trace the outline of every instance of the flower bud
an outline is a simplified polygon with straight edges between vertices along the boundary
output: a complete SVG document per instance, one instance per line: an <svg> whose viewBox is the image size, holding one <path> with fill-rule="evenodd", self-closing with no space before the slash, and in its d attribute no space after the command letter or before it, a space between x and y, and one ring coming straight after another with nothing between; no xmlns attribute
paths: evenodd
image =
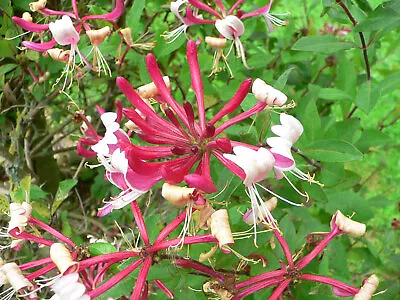
<svg viewBox="0 0 400 300"><path fill-rule="evenodd" d="M86 33L92 45L95 46L100 45L105 39L105 38L111 34L111 30L109 26L106 26L102 28L97 30L87 30Z"/></svg>
<svg viewBox="0 0 400 300"><path fill-rule="evenodd" d="M7 278L7 280L14 290L17 291L27 287L31 287L32 285L28 279L23 276L22 272L16 263L7 263L2 266L2 270Z"/></svg>
<svg viewBox="0 0 400 300"><path fill-rule="evenodd" d="M287 96L285 94L271 86L267 84L262 80L258 78L253 82L252 88L252 92L257 100L260 102L266 103L269 106L277 105L278 106L282 106L285 104L287 100Z"/></svg>
<svg viewBox="0 0 400 300"><path fill-rule="evenodd" d="M373 295L379 284L379 280L377 276L374 274L373 274L365 281L359 292L355 295L353 299L356 300L367 300L371 299Z"/></svg>
<svg viewBox="0 0 400 300"><path fill-rule="evenodd" d="M190 200L192 195L195 190L194 188L182 187L173 185L166 183L164 183L162 189L162 196L168 201L172 204L176 206L183 206Z"/></svg>
<svg viewBox="0 0 400 300"><path fill-rule="evenodd" d="M224 49L226 46L227 40L224 38L219 38L207 36L205 38L205 43L206 41L207 45L214 49Z"/></svg>
<svg viewBox="0 0 400 300"><path fill-rule="evenodd" d="M267 199L264 203L268 209L269 212L271 212L276 208L278 201L279 200L275 197L273 197L268 200ZM242 216L243 221L250 225L253 225L254 223L253 214L253 210L249 210ZM257 212L258 220L256 221L259 221L267 218L267 216L265 212L265 210L261 210L257 209L259 211Z"/></svg>
<svg viewBox="0 0 400 300"><path fill-rule="evenodd" d="M77 262L73 261L70 251L68 250L64 244L59 243L55 243L51 245L50 250L50 257L62 275L72 273L77 271L79 267L79 265Z"/></svg>
<svg viewBox="0 0 400 300"><path fill-rule="evenodd" d="M211 234L218 240L220 249L224 252L231 252L223 247L225 246L234 244L234 240L232 234L229 222L228 213L226 209L221 209L214 212L211 216L210 220Z"/></svg>
<svg viewBox="0 0 400 300"><path fill-rule="evenodd" d="M332 222L335 222L335 226L336 224L340 230L344 232L353 236L359 237L363 235L365 235L364 234L366 230L366 225L362 223L354 221L349 218L345 216L338 210L333 217L331 223L331 228L332 226Z"/></svg>
<svg viewBox="0 0 400 300"><path fill-rule="evenodd" d="M128 46L133 47L134 43L133 41L131 29L128 27L120 30L120 32L125 42Z"/></svg>
<svg viewBox="0 0 400 300"><path fill-rule="evenodd" d="M22 18L24 21L31 22L33 21L31 14L29 12L25 12L22 14Z"/></svg>
<svg viewBox="0 0 400 300"><path fill-rule="evenodd" d="M154 98L157 94L158 96L159 92L158 89L154 83L155 82L151 82L151 83L141 86L137 89L138 94L143 98L147 99L150 98ZM168 76L163 76L163 80L169 90L170 87L170 81Z"/></svg>
<svg viewBox="0 0 400 300"><path fill-rule="evenodd" d="M58 48L53 48L48 50L47 51L47 52L53 60L60 62L67 63L69 60L70 54L70 50L65 50Z"/></svg>
<svg viewBox="0 0 400 300"><path fill-rule="evenodd" d="M37 0L39 1L29 3L29 4L31 11L35 12L37 11L45 8L47 3L47 0Z"/></svg>

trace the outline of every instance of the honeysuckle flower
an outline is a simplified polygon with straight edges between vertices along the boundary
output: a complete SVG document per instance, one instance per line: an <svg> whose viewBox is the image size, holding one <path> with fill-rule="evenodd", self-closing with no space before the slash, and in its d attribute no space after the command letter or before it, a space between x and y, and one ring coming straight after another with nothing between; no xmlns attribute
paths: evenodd
<svg viewBox="0 0 400 300"><path fill-rule="evenodd" d="M331 222L331 226L332 228L336 226L343 232L356 237L360 237L364 235L366 230L366 225L362 223L353 220L343 215L340 210L338 210L333 217Z"/></svg>
<svg viewBox="0 0 400 300"><path fill-rule="evenodd" d="M307 274L304 271L305 267L311 263L317 256L321 254L333 238L346 232L342 231L336 223L336 219L339 214L339 211L332 217L331 228L331 232L324 234L326 236L307 254L296 261L295 260L298 255L294 255L290 249L284 236L276 229L273 232L283 251L286 261L281 260L282 268L264 273L258 275L249 279L236 283L235 287L238 292L234 295L233 300L239 300L260 290L273 286L277 286L268 299L279 299L288 286L292 284L296 284L300 281L311 281L330 285L333 289L334 294L340 297L347 297L359 295L363 295L361 299L370 299L378 284L377 278L373 274L363 285L365 287L363 292L361 288L354 287L335 279L321 275Z"/></svg>
<svg viewBox="0 0 400 300"><path fill-rule="evenodd" d="M29 203L25 202L21 203L14 203L14 202L10 204L10 220L7 232L17 231L20 233L24 231L32 212L32 207Z"/></svg>
<svg viewBox="0 0 400 300"><path fill-rule="evenodd" d="M153 183L162 179L171 184L176 184L184 180L192 187L207 193L213 193L216 189L210 177L209 163L211 154L237 172L242 174L240 170L224 158L222 154L232 152L232 145L230 139L218 137L225 129L242 120L260 111L266 106L262 103L257 103L252 109L237 116L223 123L217 129L214 124L226 115L234 111L244 99L250 88L251 84L250 78L244 81L236 94L215 117L208 122L205 117L205 111L203 90L198 62L195 42L189 41L187 49L187 54L191 72L193 89L195 93L198 106L199 123L195 120L193 107L188 101L181 105L172 98L169 88L169 81L162 77L155 59L150 53L147 57L147 67L155 85L150 90L157 91L156 101L160 103L168 120L161 117L138 95L153 96L155 92L147 93L144 88L139 88L137 93L124 78L117 78L117 84L135 108L123 108L121 112L138 127L137 136L146 142L158 146L138 146L127 141L118 143L129 162L129 167L139 174L153 178ZM198 166L193 175L189 173L191 169L198 161ZM133 183L133 188L140 188ZM88 140L83 143L89 145Z"/></svg>
<svg viewBox="0 0 400 300"><path fill-rule="evenodd" d="M89 23L92 20L101 20L109 22L116 28L115 20L121 16L124 10L124 0L116 0L116 5L112 12L101 15L88 15L81 18L78 13L78 8L76 0L71 0L73 12L67 12L51 10L45 7L47 1L39 1L31 3L31 9L40 13L46 16L61 16L61 18L47 24L38 24L34 23L28 18L12 17L13 22L26 31L38 33L40 37L40 43L29 41L23 41L22 45L31 50L41 52L45 52L53 48L57 43L62 46L70 46L70 51L68 54L68 61L57 59L59 61L65 62L66 66L60 78L57 79L57 84L65 74L65 78L62 90L67 86L68 75L72 74L75 68L75 57L77 52L80 58L80 63L86 65L91 69L99 72L103 71L110 76L111 72L109 66L98 48L99 44L103 42L105 37L109 34L110 28L104 27L100 29L93 29ZM83 54L77 49L83 27L93 46L94 56L94 64L98 69L94 69ZM43 33L48 30L51 32L53 39L47 42L43 42ZM72 85L72 81L68 87Z"/></svg>
<svg viewBox="0 0 400 300"><path fill-rule="evenodd" d="M75 261L74 261L70 252L66 246L64 244L60 243L55 243L51 245L50 250L50 257L53 262L57 267L61 274L64 275L72 273L77 271L79 267L79 264Z"/></svg>
<svg viewBox="0 0 400 300"><path fill-rule="evenodd" d="M212 214L210 218L210 222L211 234L218 239L219 248L224 252L227 253L230 253L229 246L234 244L234 240L232 234L230 226L229 221L228 213L226 209L219 209Z"/></svg>
<svg viewBox="0 0 400 300"><path fill-rule="evenodd" d="M86 289L84 285L80 281L78 273L69 273L71 274L64 275L58 279L56 281L52 286L52 291L53 289L54 295L49 299L54 300L91 300L90 296L86 294Z"/></svg>
<svg viewBox="0 0 400 300"><path fill-rule="evenodd" d="M5 284L8 283L11 287L5 290L0 294L2 300L7 300L12 299L15 294L19 294L29 296L31 296L27 299L37 299L37 296L33 290L33 286L31 282L23 275L21 270L17 264L13 262L4 264L3 261L0 267L0 273L1 283Z"/></svg>
<svg viewBox="0 0 400 300"><path fill-rule="evenodd" d="M293 144L297 141L302 134L304 130L303 126L302 126L301 122L294 117L285 113L281 113L283 114L280 114L280 120L281 124L279 125L275 125L271 126L271 131L280 137L284 138L291 142Z"/></svg>
<svg viewBox="0 0 400 300"><path fill-rule="evenodd" d="M242 60L245 67L249 68L246 61L244 47L239 37L244 33L244 25L242 20L251 17L262 15L265 19L269 28L272 29L272 24L280 26L287 23L281 20L269 13L272 4L272 0L265 6L255 11L248 13L243 13L243 11L238 9L244 0L238 0L228 11L221 1L215 1L216 7L215 9L200 0L179 0L171 3L170 10L183 23L165 36L171 43L182 33L186 33L189 26L207 24L214 24L220 35L226 39L231 40L236 47L236 53ZM226 60L232 48L232 46L226 56L221 54L221 49L215 53L218 59L214 58L212 74L218 71L216 64L221 57L223 58L231 74L231 72ZM203 14L211 17L208 20ZM202 14L199 13L201 10Z"/></svg>
<svg viewBox="0 0 400 300"><path fill-rule="evenodd" d="M254 225L254 221L253 214L254 214L253 209L249 210L242 216L243 221L250 225ZM271 212L276 208L278 200L276 197L272 197L271 199L264 201L264 203L266 206L269 212ZM262 210L257 210L255 213L258 216L257 221L261 222L268 216L266 216L264 211Z"/></svg>

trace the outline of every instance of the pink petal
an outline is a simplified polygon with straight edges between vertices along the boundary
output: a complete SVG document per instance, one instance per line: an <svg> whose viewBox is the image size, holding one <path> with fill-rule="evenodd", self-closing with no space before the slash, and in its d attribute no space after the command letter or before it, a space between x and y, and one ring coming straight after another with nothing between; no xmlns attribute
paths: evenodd
<svg viewBox="0 0 400 300"><path fill-rule="evenodd" d="M92 15L86 16L82 18L82 21L97 19L100 19L110 21L114 21L120 17L123 13L125 8L124 7L124 0L116 0L116 5L114 9L109 13L100 15Z"/></svg>
<svg viewBox="0 0 400 300"><path fill-rule="evenodd" d="M207 12L219 19L223 19L223 18L220 14L210 7L202 2L197 0L188 0L189 3L195 7Z"/></svg>
<svg viewBox="0 0 400 300"><path fill-rule="evenodd" d="M203 191L208 194L212 193L217 191L217 189L213 182L206 177L198 174L189 174L183 177L188 186L192 188L197 188L195 189Z"/></svg>
<svg viewBox="0 0 400 300"><path fill-rule="evenodd" d="M286 169L292 167L295 163L294 161L286 157L279 154L273 153L272 153L275 159L275 166L279 168Z"/></svg>
<svg viewBox="0 0 400 300"><path fill-rule="evenodd" d="M12 21L16 24L23 29L27 31L34 32L39 32L44 31L49 29L49 25L47 24L37 24L32 22L26 21L24 19L17 17L13 16L15 17L12 17Z"/></svg>
<svg viewBox="0 0 400 300"><path fill-rule="evenodd" d="M240 19L244 19L250 17L261 15L263 15L267 13L269 13L273 0L271 0L268 4L261 8L255 11L245 14L243 14L240 18Z"/></svg>
<svg viewBox="0 0 400 300"><path fill-rule="evenodd" d="M46 51L54 47L56 43L56 42L53 38L52 40L47 42L41 43L37 43L29 41L24 41L23 40L22 45L29 49L34 50L32 51L42 52Z"/></svg>
<svg viewBox="0 0 400 300"><path fill-rule="evenodd" d="M336 296L344 298L346 297L350 297L354 296L354 293L352 293L346 290L333 286L332 287L333 291Z"/></svg>

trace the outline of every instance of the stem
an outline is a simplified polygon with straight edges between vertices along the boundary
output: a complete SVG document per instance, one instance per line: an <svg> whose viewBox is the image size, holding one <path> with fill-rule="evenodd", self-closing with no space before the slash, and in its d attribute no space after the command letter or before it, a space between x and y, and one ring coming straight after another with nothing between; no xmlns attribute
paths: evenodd
<svg viewBox="0 0 400 300"><path fill-rule="evenodd" d="M274 234L278 240L282 248L289 265L290 268L293 268L294 266L292 255L292 254L288 245L285 239L278 230L274 229Z"/></svg>
<svg viewBox="0 0 400 300"><path fill-rule="evenodd" d="M284 278L282 277L279 277L268 280L266 280L260 283L258 283L238 293L232 300L238 300L243 298L258 291L268 287L271 286L284 282ZM287 280L287 281L291 282L288 280Z"/></svg>
<svg viewBox="0 0 400 300"><path fill-rule="evenodd" d="M30 217L29 222L30 223L34 224L40 227L61 241L69 245L74 248L76 247L72 240L43 222L33 217Z"/></svg>
<svg viewBox="0 0 400 300"><path fill-rule="evenodd" d="M185 268L189 268L200 271L201 272L207 274L212 277L218 280L220 283L224 283L224 275L215 271L211 268L210 267L196 261L188 259L177 259L172 262L177 266Z"/></svg>
<svg viewBox="0 0 400 300"><path fill-rule="evenodd" d="M186 210L185 210L179 215L164 228L157 237L154 242L154 245L159 243L162 241L174 230L185 220L186 214ZM192 209L192 213L194 210L195 209Z"/></svg>
<svg viewBox="0 0 400 300"><path fill-rule="evenodd" d="M366 79L368 83L370 83L371 75L370 70L369 57L368 59L367 46L365 40L365 38L363 32L359 32L359 35L362 46L363 55L365 63L366 69ZM343 0L336 0L336 3L340 6L341 6L345 13L348 17L355 27L358 23L353 16L347 7L342 1ZM357 110L358 106L355 106L350 112L346 118L347 119L349 119L354 113Z"/></svg>
<svg viewBox="0 0 400 300"><path fill-rule="evenodd" d="M277 288L274 291L271 295L269 299L270 300L274 300L278 299L279 296L280 298L283 292L287 287L290 283L290 280L288 279L286 280L281 282Z"/></svg>
<svg viewBox="0 0 400 300"><path fill-rule="evenodd" d="M139 272L134 290L134 291L131 297L131 300L139 300L139 298L142 292L150 267L151 267L152 259L151 257L147 257L144 262L142 267Z"/></svg>
<svg viewBox="0 0 400 300"><path fill-rule="evenodd" d="M311 159L305 155L297 148L293 146L292 145L291 150L300 156L308 163L313 166L317 169L317 171L321 170L321 165L316 161L312 159Z"/></svg>
<svg viewBox="0 0 400 300"><path fill-rule="evenodd" d="M156 252L160 250L175 246L179 244L186 245L190 244L207 243L213 242L217 244L218 240L210 234L206 234L204 235L197 236L193 236L185 237L183 240L183 244L181 238L177 238L170 240L157 244L153 245L146 250L150 253Z"/></svg>
<svg viewBox="0 0 400 300"><path fill-rule="evenodd" d="M143 216L138 205L136 201L134 201L130 203L132 210L138 229L143 240L146 246L150 246L150 242L147 229L144 221Z"/></svg>
<svg viewBox="0 0 400 300"><path fill-rule="evenodd" d="M124 251L126 252L110 253L93 257L79 262L79 270L82 270L92 265L98 264L101 263L115 263L122 260L132 257L140 256L139 255L139 253L130 251Z"/></svg>
<svg viewBox="0 0 400 300"><path fill-rule="evenodd" d="M266 273L260 274L244 281L237 283L236 286L237 289L241 289L247 286L249 286L264 280L269 279L276 277L280 277L287 273L285 270L275 270Z"/></svg>
<svg viewBox="0 0 400 300"><path fill-rule="evenodd" d="M340 281L327 277L318 275L308 274L302 274L300 277L301 279L311 281L318 282L330 285L346 291L355 295L356 294L358 293L360 289L346 284Z"/></svg>
<svg viewBox="0 0 400 300"><path fill-rule="evenodd" d="M46 264L52 263L52 261L50 257L48 258L40 259L38 260L19 265L19 267L21 270L25 270L40 266Z"/></svg>
<svg viewBox="0 0 400 300"><path fill-rule="evenodd" d="M327 235L310 253L304 257L298 262L297 262L295 266L299 271L303 269L306 266L319 254L323 251L332 239L340 233L340 231L336 228Z"/></svg>
<svg viewBox="0 0 400 300"><path fill-rule="evenodd" d="M52 263L48 265L47 266L40 269L30 274L25 276L29 281L31 281L38 277L43 275L51 271L56 268L56 265L53 263Z"/></svg>
<svg viewBox="0 0 400 300"><path fill-rule="evenodd" d="M123 270L118 273L112 277L106 282L99 287L93 290L86 293L92 300L108 290L112 287L116 285L127 276L137 268L143 261L142 259L136 261Z"/></svg>

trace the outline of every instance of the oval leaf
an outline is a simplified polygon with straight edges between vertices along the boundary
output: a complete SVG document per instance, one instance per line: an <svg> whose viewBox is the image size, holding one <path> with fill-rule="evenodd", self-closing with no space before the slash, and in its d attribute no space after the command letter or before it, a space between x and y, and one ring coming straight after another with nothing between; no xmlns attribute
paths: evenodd
<svg viewBox="0 0 400 300"><path fill-rule="evenodd" d="M302 150L306 155L316 160L327 162L345 162L357 160L362 159L363 155L355 146L350 143L343 140L319 140L306 146L306 150Z"/></svg>

